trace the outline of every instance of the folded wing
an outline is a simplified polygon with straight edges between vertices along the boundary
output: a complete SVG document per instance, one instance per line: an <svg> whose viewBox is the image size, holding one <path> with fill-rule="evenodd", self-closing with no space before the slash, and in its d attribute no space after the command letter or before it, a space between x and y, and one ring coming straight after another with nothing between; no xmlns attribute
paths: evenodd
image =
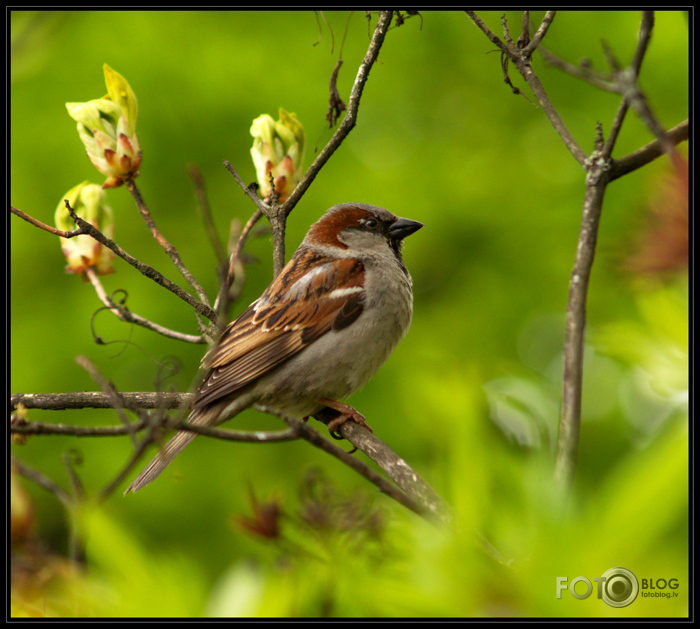
<svg viewBox="0 0 700 629"><path fill-rule="evenodd" d="M194 400L193 408L201 408L246 386L297 354L315 340L332 330L338 330L348 326L361 315L364 305L364 267L357 259L330 259L307 251L297 253L261 297L228 326L217 343L204 358L203 364L210 369Z"/></svg>

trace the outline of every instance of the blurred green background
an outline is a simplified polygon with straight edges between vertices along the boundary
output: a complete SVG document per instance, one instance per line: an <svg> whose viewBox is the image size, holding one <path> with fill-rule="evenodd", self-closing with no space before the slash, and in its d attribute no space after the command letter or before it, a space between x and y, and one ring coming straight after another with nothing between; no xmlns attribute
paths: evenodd
<svg viewBox="0 0 700 629"><path fill-rule="evenodd" d="M687 274L682 269L661 281L620 270L648 222L648 206L664 202L665 158L612 183L606 196L588 305L587 355L579 463L571 497L559 496L551 481L560 392L563 321L581 214L585 176L539 109L504 86L498 52L463 12L425 12L390 30L363 94L357 126L327 164L290 218L287 235L288 256L327 207L350 200L376 204L427 226L405 243L405 259L415 282L415 312L411 332L377 376L351 400L381 437L456 508L456 528L441 531L394 504L355 474L304 442L257 446L198 438L151 487L123 499L119 491L100 507L68 514L51 494L20 478L12 500L31 509L13 559L13 614L99 616L685 616L688 612ZM128 80L139 100L138 136L144 156L137 184L159 228L212 297L216 291L215 257L202 228L186 168L195 163L203 173L214 218L223 239L233 218L245 222L255 209L221 163L228 158L246 181L253 181L251 120L282 107L297 114L307 133L306 166L331 136L325 125L329 80L343 43L338 88L346 102L375 23L362 12L327 12L319 24L314 12L48 12L11 12L11 204L49 224L63 194L82 180L104 181L89 162L64 103L103 97L105 61ZM11 392L98 390L74 358L87 355L120 391L154 390L162 376L158 363L177 361L182 369L159 386L187 390L205 347L189 346L119 322L105 311L94 317L95 333L114 344L98 347L90 332L91 317L101 305L90 285L68 273L56 238L11 216ZM660 123L670 129L688 116L688 20L684 12L659 12L640 82ZM130 438L35 437L11 454L68 488L64 454L81 458L77 471L90 497L110 482L132 456ZM574 64L586 56L596 68L606 69L600 38L627 64L636 46L640 13L559 12L543 44ZM620 99L544 65L538 53L532 63L556 108L586 154L592 150L597 120L607 134ZM117 259L115 274L102 278L107 291L125 289L131 310L165 326L196 334L192 309ZM108 190L118 244L183 286L180 276L150 236L126 188ZM615 610L594 595L580 601L567 592L556 598L556 577L594 579L617 565L631 570L648 584L631 606ZM258 296L271 279L271 239L267 236L251 240L247 282L236 313ZM241 528L239 514L252 514L251 496L282 508L281 537L268 541ZM91 425L118 424L113 411L30 412L32 420ZM621 157L654 139L635 116L628 114L613 157ZM68 553L70 522L78 522L86 544L87 570L75 572L60 558ZM491 561L473 543L476 529L514 562L511 568ZM230 427L278 429L279 420L250 411ZM672 597L645 596L658 578L678 579L679 588L655 589ZM492 30L501 35L500 12L479 13ZM518 35L521 13L507 12L512 34ZM511 79L529 96L528 88L512 68ZM535 28L544 13L532 12Z"/></svg>

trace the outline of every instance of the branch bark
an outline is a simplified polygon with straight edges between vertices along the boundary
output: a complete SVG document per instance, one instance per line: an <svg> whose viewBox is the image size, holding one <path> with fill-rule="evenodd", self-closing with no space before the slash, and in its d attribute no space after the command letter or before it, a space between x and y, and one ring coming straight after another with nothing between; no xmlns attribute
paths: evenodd
<svg viewBox="0 0 700 629"><path fill-rule="evenodd" d="M569 288L564 349L564 369L558 441L554 475L556 480L567 487L572 484L576 463L580 431L584 344L586 321L586 303L605 191L610 182L646 164L666 152L673 157L676 143L688 138L688 121L667 132L657 121L638 85L637 80L650 41L654 23L654 11L643 12L635 55L629 67L621 69L611 50L604 46L613 73L603 74L586 67L574 66L543 50L543 54L549 63L600 88L620 94L622 99L606 142L603 137L602 126L598 125L595 151L588 157L570 133L531 66L531 55L541 43L557 12L548 11L535 35L529 42L529 13L523 17L523 32L517 44L513 43L508 33L505 15L503 19L505 42L492 32L474 11L466 11L470 18L507 59L513 62L528 84L566 147L586 171L586 185L578 243ZM629 106L633 108L656 137L655 141L620 160L612 160L612 152Z"/></svg>
<svg viewBox="0 0 700 629"><path fill-rule="evenodd" d="M178 419L171 420L166 417L157 427L161 429L189 430L216 439L253 443L269 443L302 439L332 455L374 484L380 491L424 518L434 521L448 521L451 517L451 508L414 470L385 443L354 422L347 422L340 427L342 436L372 459L399 487L394 486L359 459L351 455L304 422L264 407L258 407L259 411L277 415L290 427L281 431L239 431L189 424ZM26 435L70 435L78 437L107 437L131 435L153 427L149 419L143 418L133 423L100 427L76 426L22 420L11 424L11 433ZM11 406L13 410L21 405L27 409L60 410L86 408L110 409L115 407L115 397L112 393L79 392L75 393L31 394L14 394L11 398ZM144 409L187 409L193 394L128 392L118 394L118 403L129 410ZM145 449L145 444L138 451Z"/></svg>
<svg viewBox="0 0 700 629"><path fill-rule="evenodd" d="M140 272L171 292L193 307L195 311L212 321L216 320L214 311L206 304L199 301L150 266L141 262L126 252L113 241L102 234L99 230L77 215L66 199L66 206L72 218L80 230L77 234L88 234L105 246Z"/></svg>
<svg viewBox="0 0 700 629"><path fill-rule="evenodd" d="M357 123L357 118L361 97L371 69L376 61L391 23L394 11L381 11L368 49L360 66L352 88L345 117L332 137L306 171L303 177L287 200L281 205L268 205L254 192L251 186L247 186L230 162L225 161L224 165L231 173L242 190L249 196L271 224L273 236L273 255L274 277L278 275L285 263L285 238L286 220L320 171Z"/></svg>

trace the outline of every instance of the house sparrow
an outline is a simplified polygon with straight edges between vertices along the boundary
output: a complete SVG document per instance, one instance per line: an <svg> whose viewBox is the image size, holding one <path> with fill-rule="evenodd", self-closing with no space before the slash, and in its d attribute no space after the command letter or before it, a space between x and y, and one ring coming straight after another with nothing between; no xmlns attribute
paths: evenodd
<svg viewBox="0 0 700 629"><path fill-rule="evenodd" d="M216 426L256 403L293 416L331 418L329 429L332 435L344 421L353 420L369 428L360 413L339 401L364 386L389 356L408 330L412 315L412 281L401 257L402 240L424 226L419 222L397 217L385 209L360 203L348 203L335 206L313 225L289 262L262 295L228 326L201 362L208 371L194 398L189 423ZM195 432L179 431L124 492L137 491L155 479L185 446L197 436Z"/></svg>

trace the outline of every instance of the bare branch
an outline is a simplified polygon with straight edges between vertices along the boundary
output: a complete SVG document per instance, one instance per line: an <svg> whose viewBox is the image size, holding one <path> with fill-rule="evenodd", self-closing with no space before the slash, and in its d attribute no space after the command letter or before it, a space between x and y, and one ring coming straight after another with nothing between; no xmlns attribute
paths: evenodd
<svg viewBox="0 0 700 629"><path fill-rule="evenodd" d="M304 176L282 207L282 211L287 218L299 201L321 169L357 123L357 115L363 91L371 70L377 59L392 19L393 11L381 11L371 40L363 61L360 66L350 94L345 117L332 137L307 170Z"/></svg>
<svg viewBox="0 0 700 629"><path fill-rule="evenodd" d="M642 167L664 154L665 150L660 140L657 139L628 155L618 160L613 160L611 167L610 179L611 181ZM687 141L689 137L689 120L684 121L666 133L668 141L676 145L683 141Z"/></svg>
<svg viewBox="0 0 700 629"><path fill-rule="evenodd" d="M216 316L214 312L208 305L198 301L177 285L172 282L147 264L141 262L126 252L113 241L105 236L96 228L76 214L66 199L66 206L72 218L81 230L111 250L144 275L170 291L193 307L197 312L212 321L216 321Z"/></svg>
<svg viewBox="0 0 700 629"><path fill-rule="evenodd" d="M654 11L643 11L642 21L640 27L638 44L630 69L634 76L638 77L641 67L642 62L646 54L651 38L652 31L655 22Z"/></svg>
<svg viewBox="0 0 700 629"><path fill-rule="evenodd" d="M347 422L340 427L341 434L378 464L404 491L399 490L347 452L321 435L306 423L262 406L255 406L262 412L273 414L283 419L290 428L282 431L238 431L191 424L181 420L164 417L156 426L163 430L187 430L218 439L252 443L267 443L287 441L302 438L338 458L375 484L380 490L422 516L440 520L450 519L450 507L410 467L407 463L379 439L354 422ZM111 393L82 392L63 394L14 394L11 399L12 408L21 404L28 409L64 410L70 408L112 408L115 403L122 404L123 409L188 408L193 394L153 393L118 393L118 402ZM131 435L150 427L150 434L143 439L137 449L140 457L146 445L154 440L153 421L142 418L133 423L126 422L118 426L89 427L27 421L11 425L11 432L26 435L70 435L78 437L94 437Z"/></svg>
<svg viewBox="0 0 700 629"><path fill-rule="evenodd" d="M593 263L598 229L606 185L604 178L606 170L606 162L602 161L591 166L583 207L583 213L574 266L571 276L566 317L566 335L564 347L564 370L555 477L558 482L567 487L572 483L577 458L580 427L583 369L583 360L586 317L586 304L590 275Z"/></svg>
<svg viewBox="0 0 700 629"><path fill-rule="evenodd" d="M540 105L567 148L578 162L585 167L587 156L573 137L550 100L540 80L531 68L530 57L535 48L534 44L539 45L554 17L555 12L548 12L537 33L529 45L521 50L517 45L504 43L497 36L492 33L474 11L465 11L471 19L502 52L516 67L531 88Z"/></svg>
<svg viewBox="0 0 700 629"><path fill-rule="evenodd" d="M215 314L208 305L197 301L179 287L150 266L141 262L126 252L113 241L105 236L95 227L78 216L70 206L69 201L65 200L66 206L72 218L78 227L76 230L69 231L59 230L38 220L15 207L11 206L11 212L28 222L47 232L63 238L72 238L80 235L87 234L108 248L144 275L172 292L195 308L196 311L211 320L215 320ZM137 323L136 319L132 322Z"/></svg>
<svg viewBox="0 0 700 629"><path fill-rule="evenodd" d="M490 30L474 11L466 11L467 14L477 27L486 35L488 39L504 53L510 56L511 52L507 45L497 36L492 32Z"/></svg>
<svg viewBox="0 0 700 629"><path fill-rule="evenodd" d="M184 278L197 294L202 303L210 307L206 293L184 264L177 251L173 245L166 239L158 229L133 179L129 179L126 183L127 188L133 196L137 206L152 235L165 251Z"/></svg>
<svg viewBox="0 0 700 629"><path fill-rule="evenodd" d="M278 276L285 263L284 246L286 220L321 169L356 124L358 110L362 93L371 69L377 58L392 19L393 11L381 11L368 49L358 71L350 96L345 117L332 137L307 170L305 174L285 203L278 207L273 201L268 205L259 198L251 186L246 186L232 165L226 160L224 164L244 191L256 204L258 208L269 220L272 228L274 276Z"/></svg>
<svg viewBox="0 0 700 629"><path fill-rule="evenodd" d="M611 92L616 92L613 82L613 77L611 74L597 71L588 64L574 65L556 55L544 47L540 47L540 53L548 65L559 69L573 76L587 81L600 89Z"/></svg>
<svg viewBox="0 0 700 629"><path fill-rule="evenodd" d="M133 430L137 432L142 430L149 424L144 420L135 421L129 428L123 425L109 426L83 426L44 422L28 421L15 425L11 425L11 433L16 434L42 436L57 435L80 437L109 437L130 435Z"/></svg>
<svg viewBox="0 0 700 629"><path fill-rule="evenodd" d="M111 382L107 381L92 362L86 356L78 356L76 359L77 364L87 371L90 376L100 387L105 395L109 398L111 407L117 414L132 439L135 447L137 444L136 433L131 423L124 413L125 404L124 400Z"/></svg>
<svg viewBox="0 0 700 629"><path fill-rule="evenodd" d="M523 49L523 55L528 58L531 57L534 52L540 44L547 32L556 14L556 11L547 11L540 26L531 40Z"/></svg>
<svg viewBox="0 0 700 629"><path fill-rule="evenodd" d="M339 431L342 436L373 460L390 477L401 487L411 499L421 506L432 516L444 521L451 518L451 507L440 497L438 493L423 480L409 465L405 460L397 455L389 446L356 422L348 421L340 426Z"/></svg>
<svg viewBox="0 0 700 629"><path fill-rule="evenodd" d="M30 223L41 229L57 236L69 239L86 233L81 227L75 230L69 231L60 230L42 222L35 218L12 206L11 207L11 212Z"/></svg>
<svg viewBox="0 0 700 629"><path fill-rule="evenodd" d="M124 322L136 324L166 337L181 341L197 344L203 344L207 342L205 335L190 335L166 328L130 311L127 307L122 304L117 305L106 292L93 268L86 269L86 276L93 286L99 298L106 307L118 318Z"/></svg>
<svg viewBox="0 0 700 629"><path fill-rule="evenodd" d="M587 158L585 153L580 147L570 132L561 118L558 112L552 104L542 84L529 63L517 64L516 65L520 71L535 95L540 105L567 148L578 162L584 166Z"/></svg>
<svg viewBox="0 0 700 629"><path fill-rule="evenodd" d="M69 393L24 394L20 393L12 394L10 400L11 408L15 408L22 404L26 409L60 410L90 408L107 409L112 408L110 399L102 393L96 392L73 392ZM173 409L190 403L193 395L189 393L137 392L120 392L126 408L153 409L162 407L166 409Z"/></svg>
<svg viewBox="0 0 700 629"><path fill-rule="evenodd" d="M11 398L12 408L22 404L28 409L59 410L87 408L112 409L128 409L132 411L139 409L166 409L188 408L194 394L137 392L118 393L114 392L84 392L60 394L14 394ZM108 437L128 435L139 432L148 427L152 422L143 417L132 423L124 420L120 426L83 426L31 421L25 421L11 425L11 433L29 435L60 435L82 437ZM179 419L165 418L159 426L164 430L186 430L221 440L255 443L266 443L286 441L299 438L294 430L270 431L239 431L192 424Z"/></svg>
<svg viewBox="0 0 700 629"><path fill-rule="evenodd" d="M609 65L613 71L612 90L622 95L623 99L616 114L608 140L603 142L600 122L595 150L587 162L586 192L576 257L571 278L566 321L566 334L564 350L564 372L555 477L562 485L569 486L572 482L576 464L580 431L583 372L586 301L604 195L608 183L622 174L651 160L662 151L668 153L672 160L676 158L675 144L687 135L687 126L682 124L672 139L652 113L639 87L637 79L649 42L654 23L653 12L646 11L643 16L637 49L631 66L623 70L608 45L604 46ZM625 158L625 169L612 162L611 156L628 108L632 107L657 138L655 145L646 147L634 159ZM594 75L596 82L601 78L586 70L584 79Z"/></svg>
<svg viewBox="0 0 700 629"><path fill-rule="evenodd" d="M268 216L270 208L257 194L258 185L257 183L253 183L248 186L244 183L242 179L238 173L228 160L224 160L224 165L234 177L239 186L244 192L256 205L263 215Z"/></svg>
<svg viewBox="0 0 700 629"><path fill-rule="evenodd" d="M27 479L55 495L58 500L66 507L73 507L73 498L66 490L56 484L50 479L36 470L34 470L17 459L12 458L12 466L17 473Z"/></svg>
<svg viewBox="0 0 700 629"><path fill-rule="evenodd" d="M335 457L374 484L379 490L422 517L432 518L438 516L426 505L417 502L371 469L367 465L324 437L305 422L293 418L268 408L257 406L261 410L276 415L285 421L288 425L296 428L299 432L299 436L310 443ZM355 422L346 422L345 426Z"/></svg>
<svg viewBox="0 0 700 629"><path fill-rule="evenodd" d="M613 73L606 73L595 70L587 64L578 66L569 63L546 50L541 50L546 62L572 75L587 81L601 89L624 96L614 120L603 152L606 157L610 156L629 106L633 107L639 116L656 136L665 146L670 155L673 151L673 144L668 140L662 127L655 119L637 82L638 75L651 38L654 21L654 11L644 11L638 38L638 43L633 60L629 68L623 70L608 45L603 42L604 50Z"/></svg>
<svg viewBox="0 0 700 629"><path fill-rule="evenodd" d="M253 228L263 215L259 208L253 214L241 231L235 246L229 258L228 269L223 282L222 283L214 305L215 310L223 318L227 312L230 301L230 291L234 281L243 271L243 265L241 261L241 255L244 247Z"/></svg>
<svg viewBox="0 0 700 629"><path fill-rule="evenodd" d="M521 34L518 39L517 45L520 49L527 47L531 40L530 37L530 19L529 10L523 11L523 16L521 26Z"/></svg>
<svg viewBox="0 0 700 629"><path fill-rule="evenodd" d="M220 266L224 264L226 260L226 252L216 230L207 196L202 174L196 165L190 165L188 168L188 173L193 183L194 191L195 196L202 220L204 228L214 251L217 260Z"/></svg>

